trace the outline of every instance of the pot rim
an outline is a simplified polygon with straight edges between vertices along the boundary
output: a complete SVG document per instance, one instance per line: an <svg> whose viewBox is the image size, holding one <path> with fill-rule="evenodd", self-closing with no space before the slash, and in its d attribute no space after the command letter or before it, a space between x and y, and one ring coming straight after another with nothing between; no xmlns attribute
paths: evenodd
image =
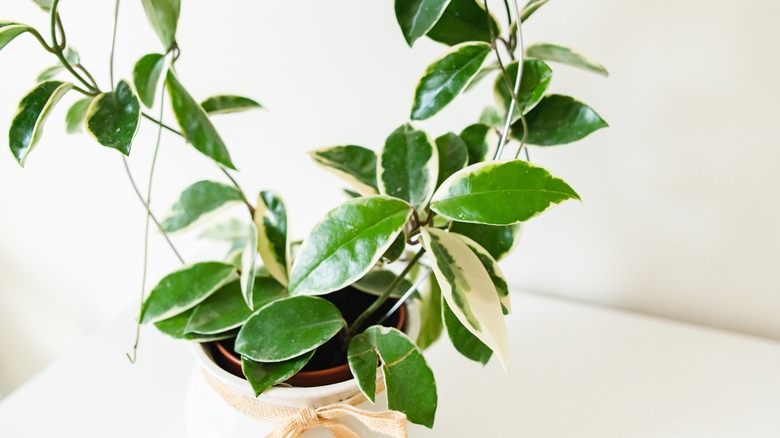
<svg viewBox="0 0 780 438"><path fill-rule="evenodd" d="M309 387L275 386L268 389L259 396L264 399L293 400L300 399L303 395L307 398L323 398L346 393L354 393L359 390L356 379L352 378L345 381L327 385ZM248 381L238 377L221 368L215 361L206 343L193 342L191 348L197 361L204 370L223 384L236 391L254 397L254 393ZM404 304L407 308L407 326L405 332L412 339L416 339L420 329L420 315L414 302L408 301ZM381 374L381 367L376 371Z"/></svg>

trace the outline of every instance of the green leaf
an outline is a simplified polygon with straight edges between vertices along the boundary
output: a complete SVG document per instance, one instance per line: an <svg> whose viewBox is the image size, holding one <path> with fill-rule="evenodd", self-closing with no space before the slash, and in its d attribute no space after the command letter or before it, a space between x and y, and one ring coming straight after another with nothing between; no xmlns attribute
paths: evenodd
<svg viewBox="0 0 780 438"><path fill-rule="evenodd" d="M174 204L171 211L162 222L163 227L168 233L182 230L193 224L205 215L231 203L240 202L242 198L241 193L232 186L211 181L199 181L184 190L176 204Z"/></svg>
<svg viewBox="0 0 780 438"><path fill-rule="evenodd" d="M317 297L298 296L275 301L259 309L249 318L239 332L235 345L236 352L252 360L260 362L279 362L294 358L313 350L331 339L346 325L338 308L327 300Z"/></svg>
<svg viewBox="0 0 780 438"><path fill-rule="evenodd" d="M519 100L516 104L513 113L513 121L520 117L520 110L524 114L526 113L539 103L548 87L552 77L552 69L542 61L531 59L527 59L524 63L523 71L517 96ZM508 87L504 74L500 74L496 79L494 86L495 97L497 102L502 109L505 115L510 105L514 85L517 78L518 70L518 62L513 62L507 66L507 75L508 81L512 88Z"/></svg>
<svg viewBox="0 0 780 438"><path fill-rule="evenodd" d="M471 223L457 222L453 222L449 231L468 237L482 246L495 260L500 260L512 251L519 240L522 229L522 224L516 224L504 226L496 226Z"/></svg>
<svg viewBox="0 0 780 438"><path fill-rule="evenodd" d="M225 332L214 334L206 335L194 333L186 333L185 329L190 318L195 309L193 308L167 319L154 323L155 327L161 332L176 339L199 342L207 342L232 338L238 333L237 329L230 330Z"/></svg>
<svg viewBox="0 0 780 438"><path fill-rule="evenodd" d="M81 131L83 126L88 109L93 99L92 97L88 97L79 100L72 105L68 110L66 114L66 130L70 135Z"/></svg>
<svg viewBox="0 0 780 438"><path fill-rule="evenodd" d="M464 42L474 41L491 42L491 27L493 35L497 36L501 34L498 24L493 16L489 16L479 3L474 0L451 0L436 24L426 35L435 41L452 46Z"/></svg>
<svg viewBox="0 0 780 438"><path fill-rule="evenodd" d="M486 249L468 237L455 233L451 233L451 235L458 237L474 252L490 277L494 285L501 304L503 314L506 315L511 312L511 305L508 285L505 277L497 262Z"/></svg>
<svg viewBox="0 0 780 438"><path fill-rule="evenodd" d="M425 132L417 129L410 124L405 124L390 134L381 152L377 175L380 193L407 201L418 211L422 211L428 203L435 188L438 172L438 152L433 142Z"/></svg>
<svg viewBox="0 0 780 438"><path fill-rule="evenodd" d="M52 0L33 0L33 2L37 4L44 12L50 12L52 4Z"/></svg>
<svg viewBox="0 0 780 438"><path fill-rule="evenodd" d="M164 55L155 53L148 54L139 59L136 63L133 70L133 82L141 100L147 108L151 108L154 103L156 93L160 78L165 67L166 60Z"/></svg>
<svg viewBox="0 0 780 438"><path fill-rule="evenodd" d="M226 146L204 110L189 94L173 72L169 70L167 75L166 84L172 103L173 111L186 139L200 152L228 168L235 170Z"/></svg>
<svg viewBox="0 0 780 438"><path fill-rule="evenodd" d="M487 364L493 353L491 349L470 332L458 319L443 299L440 302L442 314L440 318L443 319L444 323L447 328L447 332L451 342L457 351L467 358L480 363L484 365Z"/></svg>
<svg viewBox="0 0 780 438"><path fill-rule="evenodd" d="M259 309L269 303L289 296L287 288L275 280L263 267L256 269L256 276L254 282L252 297L252 309L255 310Z"/></svg>
<svg viewBox="0 0 780 438"><path fill-rule="evenodd" d="M411 48L415 41L430 31L439 19L451 0L395 0L395 10L396 18L400 26L405 39Z"/></svg>
<svg viewBox="0 0 780 438"><path fill-rule="evenodd" d="M138 131L141 116L139 100L128 83L122 79L117 85L115 91L103 93L94 98L87 111L86 118L86 129L101 145L118 150L125 155L129 155L133 139Z"/></svg>
<svg viewBox="0 0 780 438"><path fill-rule="evenodd" d="M54 106L72 87L71 83L56 81L48 81L39 84L23 98L11 125L9 135L10 148L14 156L21 166L24 166L27 157L40 139L46 119ZM0 33L0 38L4 35Z"/></svg>
<svg viewBox="0 0 780 438"><path fill-rule="evenodd" d="M379 326L373 326L352 339L348 351L348 358L352 372L356 379L361 390L370 400L374 401L377 356L381 360L387 393L388 409L405 413L409 421L432 428L434 422L437 405L437 390L433 373L426 362L420 349L407 336L397 329Z"/></svg>
<svg viewBox="0 0 780 438"><path fill-rule="evenodd" d="M300 371L310 360L314 356L314 351L299 356L285 361L270 363L263 363L253 361L244 357L242 359L242 370L253 389L256 397L260 395L269 388L288 379Z"/></svg>
<svg viewBox="0 0 780 438"><path fill-rule="evenodd" d="M467 166L469 157L468 149L464 141L457 135L453 133L448 133L436 139L436 144L438 152L439 164L437 187L446 179L453 174Z"/></svg>
<svg viewBox="0 0 780 438"><path fill-rule="evenodd" d="M398 260L403 254L406 248L407 237L404 233L400 233L393 242L389 249L383 254L382 259L383 263L389 264L394 262Z"/></svg>
<svg viewBox="0 0 780 438"><path fill-rule="evenodd" d="M420 319L421 323L420 332L416 341L418 346L422 349L426 349L439 339L443 329L443 325L441 307L442 300L440 287L434 276L429 276L429 287L423 290L421 294L421 298L417 303L420 313Z"/></svg>
<svg viewBox="0 0 780 438"><path fill-rule="evenodd" d="M180 13L180 0L142 0L143 6L150 23L159 37L166 51L172 47L175 41L178 21Z"/></svg>
<svg viewBox="0 0 780 438"><path fill-rule="evenodd" d="M553 205L571 199L580 199L576 192L562 180L553 176L546 170L521 160L514 160L503 162L490 162L473 165L455 174L442 184L434 195L430 206L436 213L455 221L487 224L492 225L508 225L525 221L545 211Z"/></svg>
<svg viewBox="0 0 780 438"><path fill-rule="evenodd" d="M479 42L465 43L455 46L441 58L428 66L416 89L411 116L411 120L421 120L429 118L437 113L458 96L478 73L484 61L490 53L491 49L490 44Z"/></svg>
<svg viewBox="0 0 780 438"><path fill-rule="evenodd" d="M80 64L80 56L77 50L69 46L67 47L66 47L63 54L69 64L73 65L77 65Z"/></svg>
<svg viewBox="0 0 780 438"><path fill-rule="evenodd" d="M0 21L0 51L9 43L18 36L30 30L29 26L19 23L7 21Z"/></svg>
<svg viewBox="0 0 780 438"><path fill-rule="evenodd" d="M255 224L258 232L257 249L267 269L274 278L285 286L289 284L289 264L291 260L287 236L287 216L284 204L280 197L270 191L262 191L259 195L254 217Z"/></svg>
<svg viewBox="0 0 780 438"><path fill-rule="evenodd" d="M465 92L469 91L475 87L484 79L500 71L500 67L497 63L493 63L482 67L480 70L466 87Z"/></svg>
<svg viewBox="0 0 780 438"><path fill-rule="evenodd" d="M533 145L548 146L567 144L581 139L599 129L609 126L592 108L568 96L556 95L548 95L543 98L536 107L525 116L528 127L528 135L526 142ZM523 126L519 121L512 125L512 135L519 140L523 135Z"/></svg>
<svg viewBox="0 0 780 438"><path fill-rule="evenodd" d="M391 271L385 270L374 270L369 272L351 286L363 292L378 296L382 295L396 278L397 274ZM409 290L413 287L413 283L407 279L405 277L391 294L391 297L401 297Z"/></svg>
<svg viewBox="0 0 780 438"><path fill-rule="evenodd" d="M496 108L491 106L486 106L483 110L481 114L480 113L479 123L492 127L500 126L502 120L501 116Z"/></svg>
<svg viewBox="0 0 780 438"><path fill-rule="evenodd" d="M375 401L377 374L377 368L379 364L379 358L368 334L362 333L353 337L348 347L348 361L352 375L354 376L362 393L374 404Z"/></svg>
<svg viewBox="0 0 780 438"><path fill-rule="evenodd" d="M141 319L141 323L157 322L163 320L192 308L202 302L226 284L236 279L236 271L233 265L217 262L202 262L183 268L164 277L150 293L144 304Z"/></svg>
<svg viewBox="0 0 780 438"><path fill-rule="evenodd" d="M412 213L411 207L405 202L385 196L372 196L359 198L348 201L330 212L326 216L313 230L304 242L292 267L289 289L292 295L316 295L329 293L340 289L363 277L377 262L402 230Z"/></svg>
<svg viewBox="0 0 780 438"><path fill-rule="evenodd" d="M520 21L524 22L537 10L544 5L550 1L548 0L529 0L529 2L525 5L520 14Z"/></svg>
<svg viewBox="0 0 780 438"><path fill-rule="evenodd" d="M309 153L314 161L325 169L340 177L347 182L361 194L366 196L370 196L378 193L376 176L377 168L377 158L374 151L360 146L348 145L319 149Z"/></svg>
<svg viewBox="0 0 780 438"><path fill-rule="evenodd" d="M215 224L203 230L198 237L201 238L228 242L232 243L237 242L245 242L248 237L248 228L247 223L236 218L229 218L229 219Z"/></svg>
<svg viewBox="0 0 780 438"><path fill-rule="evenodd" d="M475 253L456 235L434 228L423 228L421 233L424 247L428 250L433 260L433 271L442 290L442 295L461 323L481 341L497 354L505 370L508 370L508 337L498 293L490 276Z"/></svg>
<svg viewBox="0 0 780 438"><path fill-rule="evenodd" d="M241 262L240 285L245 302L247 306L253 306L253 291L255 282L257 255L258 235L258 231L254 223L249 223L248 228L248 235L241 257Z"/></svg>
<svg viewBox="0 0 780 438"><path fill-rule="evenodd" d="M210 115L224 114L233 113L262 108L262 106L257 102L251 99L245 97L233 95L219 95L217 96L209 97L201 103L202 108Z"/></svg>
<svg viewBox="0 0 780 438"><path fill-rule="evenodd" d="M569 65L600 74L604 76L608 76L608 72L605 67L595 60L583 54L577 52L567 47L548 43L539 43L529 46L526 50L526 54L530 57Z"/></svg>
<svg viewBox="0 0 780 438"><path fill-rule="evenodd" d="M60 64L46 68L37 76L36 81L37 83L48 81L54 79L58 74L64 70L64 67Z"/></svg>
<svg viewBox="0 0 780 438"><path fill-rule="evenodd" d="M489 139L491 130L490 126L479 123L468 126L461 132L460 136L465 142L468 152L470 165L482 162L492 157L494 148L490 143Z"/></svg>
<svg viewBox="0 0 780 438"><path fill-rule="evenodd" d="M185 327L185 333L214 334L228 331L240 327L253 312L243 299L242 288L239 281L232 281L222 287L196 306Z"/></svg>

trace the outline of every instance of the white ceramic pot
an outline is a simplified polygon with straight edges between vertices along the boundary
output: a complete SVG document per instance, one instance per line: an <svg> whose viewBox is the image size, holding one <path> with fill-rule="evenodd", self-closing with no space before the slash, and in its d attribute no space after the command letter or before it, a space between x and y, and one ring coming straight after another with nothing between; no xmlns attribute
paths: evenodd
<svg viewBox="0 0 780 438"><path fill-rule="evenodd" d="M253 438L264 437L275 428L278 424L261 421L248 417L234 409L207 383L205 373L225 387L237 393L254 398L254 392L247 381L224 370L216 364L209 350L203 344L193 343L193 351L198 363L191 375L186 405L186 425L189 438ZM265 404L296 408L310 407L315 408L340 402L359 393L359 389L354 379L325 386L305 388L299 387L274 387L265 391L257 400ZM420 320L419 311L413 303L407 303L407 323L404 331L412 339L416 339L420 329ZM374 434L357 421L347 418L338 421L349 426L361 437L379 437L384 435ZM384 396L378 396L376 405L366 402L357 406L363 410L377 411L386 410L386 402ZM324 428L316 428L306 432L302 437L307 438L332 438L332 434Z"/></svg>

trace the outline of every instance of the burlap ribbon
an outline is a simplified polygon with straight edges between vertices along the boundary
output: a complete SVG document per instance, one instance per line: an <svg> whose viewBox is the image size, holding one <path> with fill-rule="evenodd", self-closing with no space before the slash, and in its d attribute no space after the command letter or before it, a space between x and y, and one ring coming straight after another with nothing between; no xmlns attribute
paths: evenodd
<svg viewBox="0 0 780 438"><path fill-rule="evenodd" d="M308 430L318 427L324 427L330 430L336 438L361 438L348 427L336 421L338 418L349 417L356 419L372 430L396 438L407 438L406 419L405 414L395 411L371 412L354 407L368 400L361 392L340 402L316 408L309 407L301 409L264 403L256 399L235 391L220 382L205 371L204 376L209 385L232 407L247 416L266 422L278 423L274 430L265 438L297 438ZM383 382L379 381L377 387L378 392L383 390Z"/></svg>

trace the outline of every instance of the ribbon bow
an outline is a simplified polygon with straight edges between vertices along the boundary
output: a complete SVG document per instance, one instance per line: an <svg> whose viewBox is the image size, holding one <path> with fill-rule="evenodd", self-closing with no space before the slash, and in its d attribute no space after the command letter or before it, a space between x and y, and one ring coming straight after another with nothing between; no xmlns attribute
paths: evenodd
<svg viewBox="0 0 780 438"><path fill-rule="evenodd" d="M316 408L309 407L300 409L263 403L259 400L237 392L229 388L204 371L204 377L211 387L232 407L245 415L262 421L279 423L275 429L264 438L297 438L308 430L318 427L324 427L330 430L336 438L361 438L347 426L336 421L338 418L350 417L360 422L372 430L396 438L408 438L406 426L406 415L401 412L395 411L372 412L355 407L368 399L360 392L340 402ZM377 390L381 392L383 385L381 381L377 384Z"/></svg>
<svg viewBox="0 0 780 438"><path fill-rule="evenodd" d="M348 427L333 420L342 417L349 416L356 419L373 431L381 433L397 438L407 438L406 417L403 413L395 411L373 412L360 409L346 403L339 403L316 408L308 408L300 409L298 413L290 417L276 427L266 438L297 438L308 430L321 426L329 429L336 438L360 438L357 434Z"/></svg>

